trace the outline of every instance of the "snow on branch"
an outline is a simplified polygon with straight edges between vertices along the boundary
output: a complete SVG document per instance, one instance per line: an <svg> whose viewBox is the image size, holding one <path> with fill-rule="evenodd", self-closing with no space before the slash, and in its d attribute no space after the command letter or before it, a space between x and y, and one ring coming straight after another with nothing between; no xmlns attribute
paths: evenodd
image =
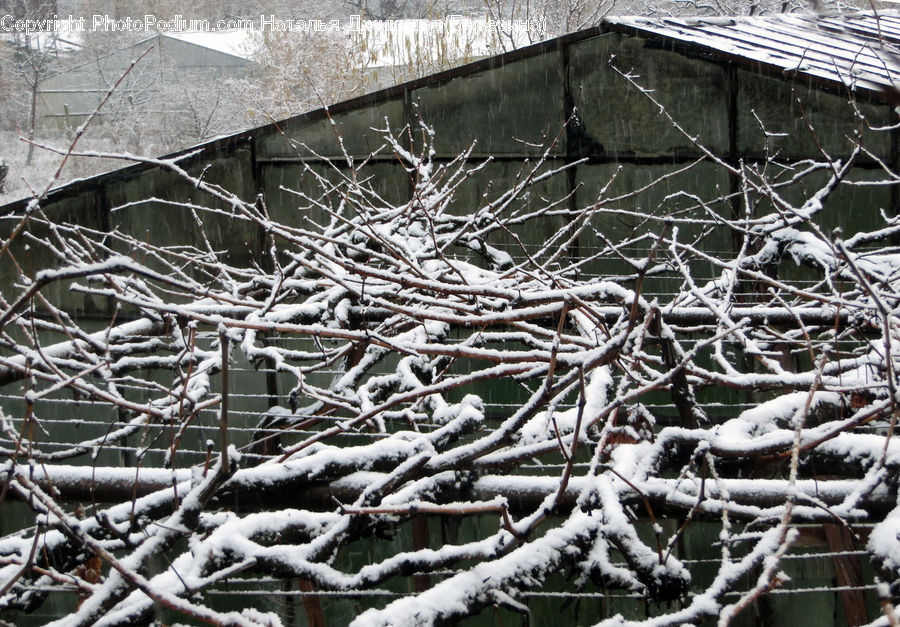
<svg viewBox="0 0 900 627"><path fill-rule="evenodd" d="M686 624L743 608L727 600L745 578L764 569L753 596L780 582L777 565L795 534L785 530L798 522L879 522L868 543L877 566L896 580L897 474L900 451L891 437L898 410L898 259L893 218L847 235L826 232L818 222L858 155L798 171L799 180L825 170L830 176L795 204L758 169L725 164L710 153L685 169L716 163L741 184L734 195L667 194L662 204L624 231L618 219L639 215L624 207L669 177L624 194L603 189L598 198L545 198L541 185L569 169L540 157L523 165L510 190L469 194L490 163L437 159L433 131L423 128L381 133L410 185L409 201L391 204L374 190L367 164L348 156L326 173L306 169L308 186L292 190L293 220L274 220L262 201L249 203L170 160L146 160L190 183L203 196L179 206L195 224L224 219L259 230L264 249L244 264L203 235L198 246L154 244L123 231L93 232L32 206L22 220L47 235L27 242L47 253L51 266L20 273L17 287L0 301L0 383L18 402L2 411L3 498L21 498L34 512L35 526L0 539L0 612L37 609L54 590L76 590L81 605L58 625L147 623L159 608L212 624L279 624L274 612L213 610L210 591L227 579L302 580L309 589L332 593L378 589L408 576L434 583L356 617L356 625L425 625L455 621L495 604L523 611L518 592L543 586L557 573L568 573L577 589L619 589L657 604L656 624ZM348 549L451 520L479 520L473 537L448 537L443 547L420 543L393 554L371 551L363 564L343 558ZM690 564L677 556L680 537L702 521L716 523L721 560L710 586L695 588ZM60 443L53 401L94 408L102 433ZM59 292L85 295L107 307L88 318L67 309ZM221 382L253 374L267 389L227 388ZM4 245L10 264L22 269L11 240L30 236L18 226ZM111 468L112 453L128 457L128 468ZM736 243L731 253L721 250L722 232Z"/></svg>

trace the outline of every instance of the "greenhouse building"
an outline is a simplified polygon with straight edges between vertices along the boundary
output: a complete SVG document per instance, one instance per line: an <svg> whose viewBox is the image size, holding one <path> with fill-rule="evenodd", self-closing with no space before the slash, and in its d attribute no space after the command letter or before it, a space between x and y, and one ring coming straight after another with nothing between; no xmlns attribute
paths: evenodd
<svg viewBox="0 0 900 627"><path fill-rule="evenodd" d="M900 411L900 156L898 152L900 12L729 18L608 17L596 26L161 157L69 184L3 207L0 253L0 447L1 453L0 619L17 625L196 624L270 625L599 624L867 625L900 622L900 511L897 507L900 446L892 437Z"/></svg>

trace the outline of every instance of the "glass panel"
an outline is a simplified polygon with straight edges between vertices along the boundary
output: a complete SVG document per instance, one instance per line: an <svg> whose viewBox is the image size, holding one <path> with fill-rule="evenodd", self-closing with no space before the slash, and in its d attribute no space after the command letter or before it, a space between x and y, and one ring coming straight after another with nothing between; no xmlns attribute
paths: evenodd
<svg viewBox="0 0 900 627"><path fill-rule="evenodd" d="M328 223L327 213L313 206L296 192L301 192L318 201L322 200L328 189L343 177L348 169L331 167L325 164L271 163L261 165L263 189L270 217L284 225L303 228L309 228L307 218L319 223ZM383 202L386 206L407 203L409 196L409 176L397 162L371 162L362 169L363 185L374 191L377 197L370 197L372 202ZM336 207L340 197L333 194L328 206Z"/></svg>
<svg viewBox="0 0 900 627"><path fill-rule="evenodd" d="M521 222L524 217L547 208L552 204L564 198L567 192L566 174L562 173L524 189L517 199L506 205L499 202L500 197L517 184L526 180L533 168L533 164L514 161L493 161L472 176L456 193L448 210L455 215L466 216L475 214L480 210L492 206L488 215L492 214L508 225L508 230L497 228L493 230L488 238L487 243L510 254L517 262L526 261L526 249L529 255L537 255L555 233L566 224L567 218L556 214L559 207L552 207L543 215L529 219L526 225ZM454 251L458 255L471 258L471 252L467 249ZM539 172L545 172L550 166L544 166ZM545 252L545 256L554 252L554 248Z"/></svg>
<svg viewBox="0 0 900 627"><path fill-rule="evenodd" d="M153 168L127 178L109 181L106 186L106 193L111 209L110 221L112 229L117 229L138 239L162 246L184 245L207 249L200 227L213 250L224 253L224 259L236 264L247 263L259 248L259 228L253 223L232 217L234 210L232 206L197 188L195 184L160 168ZM244 147L227 154L221 154L199 160L187 168L193 174L199 176L202 172L202 180L222 187L246 199L256 197L249 148ZM174 200L177 204L162 202L168 199Z"/></svg>
<svg viewBox="0 0 900 627"><path fill-rule="evenodd" d="M728 175L718 167L707 163L698 163L687 169L687 165L643 165L610 163L578 166L577 177L579 185L577 200L580 207L601 200L600 209L591 222L592 229L584 233L579 243L581 256L589 260L581 267L589 276L604 277L633 274L634 270L613 253L604 251L609 243L628 242L619 250L633 260L645 259L660 232L672 236L670 217L677 217L683 221L679 224L678 241L685 244L702 243L699 247L708 254L730 256L732 248L732 232L718 222L717 218L731 216L731 204L721 199L728 194L730 187ZM699 271L695 276L700 282L715 272L711 267L694 269ZM662 293L671 291L659 283ZM654 281L644 284L645 293Z"/></svg>
<svg viewBox="0 0 900 627"><path fill-rule="evenodd" d="M14 263L7 257L0 266L0 279L4 297L11 301L19 290L13 286L19 283L19 272L16 265L32 279L38 271L60 267L58 255L62 253L59 242L43 223L45 214L63 229L66 224L78 225L86 229L103 230L103 214L100 202L100 192L96 189L89 189L75 194L52 197L42 203L42 211L35 212L9 248ZM107 303L105 298L94 297L70 290L72 281L57 281L47 285L40 291L44 297L74 315L104 311ZM0 225L4 242L21 220L21 215L5 215ZM69 256L80 260L77 252ZM83 283L85 279L79 279L78 283Z"/></svg>
<svg viewBox="0 0 900 627"><path fill-rule="evenodd" d="M690 134L712 150L724 153L728 149L727 94L724 70L719 65L685 57L669 51L647 47L645 40L609 34L570 45L569 51L569 74L574 103L581 113L584 131L610 152L632 152L638 154L669 154L681 152L696 153L697 149L685 135L677 130L657 106L636 86L648 90L670 116ZM631 75L637 86L630 84L619 72Z"/></svg>
<svg viewBox="0 0 900 627"><path fill-rule="evenodd" d="M383 144L381 134L374 129L384 129L388 120L392 129L398 131L405 126L402 97L384 103L362 107L350 111L332 114L333 126L330 119L311 120L301 116L277 123L277 128L266 127L256 132L257 154L259 159L308 157L310 150L322 156L331 157L341 156L338 134L342 138L345 149L352 155L366 155Z"/></svg>
<svg viewBox="0 0 900 627"><path fill-rule="evenodd" d="M850 138L860 137L867 148L883 158L891 158L891 137L889 132L872 131L872 127L886 126L897 119L889 107L857 104L848 99L847 95L835 95L805 86L740 70L738 74L738 149L745 154L774 154L779 151L785 157L799 158L806 157L821 158L820 145L835 159L848 153L852 146ZM865 117L866 122L861 124L858 113Z"/></svg>
<svg viewBox="0 0 900 627"><path fill-rule="evenodd" d="M436 148L440 156L455 156L476 140L475 154L512 155L528 156L540 152L538 147L557 136L565 120L563 109L563 90L560 52L554 51L519 60L471 75L452 78L448 82L415 90L412 98L425 122L435 128ZM553 152L560 155L565 147L560 143Z"/></svg>

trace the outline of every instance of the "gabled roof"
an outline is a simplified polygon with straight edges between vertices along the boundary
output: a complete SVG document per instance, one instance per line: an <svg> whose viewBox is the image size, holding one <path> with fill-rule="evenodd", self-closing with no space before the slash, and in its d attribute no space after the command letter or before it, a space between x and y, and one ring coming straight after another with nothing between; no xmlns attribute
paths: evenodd
<svg viewBox="0 0 900 627"><path fill-rule="evenodd" d="M881 92L894 89L900 78L900 13L893 11L825 15L809 14L788 14L731 18L679 18L610 17L604 20L616 29L626 28L643 37L667 39L698 47L731 60L739 59L753 61L788 72L797 73L859 89Z"/></svg>
<svg viewBox="0 0 900 627"><path fill-rule="evenodd" d="M809 14L724 18L656 18L607 16L599 25L370 93L296 116L290 120L320 120L339 113L359 110L398 98L413 90L444 85L455 79L502 67L518 60L533 57L608 33L644 37L650 46L669 48L679 53L725 64L731 64L778 78L807 81L832 92L845 92L849 86L862 101L900 106L900 10L820 15ZM284 120L180 150L168 156L187 155L200 159L221 149L235 146L260 135L281 134ZM135 164L122 169L75 181L55 189L50 195L71 193L98 185L126 173L142 171L150 166ZM3 212L26 206L27 198L0 207Z"/></svg>
<svg viewBox="0 0 900 627"><path fill-rule="evenodd" d="M248 30L233 30L231 31L215 31L209 32L193 31L162 32L158 36L165 37L212 50L220 53L239 58L246 61L251 61L257 49L260 45L253 32Z"/></svg>

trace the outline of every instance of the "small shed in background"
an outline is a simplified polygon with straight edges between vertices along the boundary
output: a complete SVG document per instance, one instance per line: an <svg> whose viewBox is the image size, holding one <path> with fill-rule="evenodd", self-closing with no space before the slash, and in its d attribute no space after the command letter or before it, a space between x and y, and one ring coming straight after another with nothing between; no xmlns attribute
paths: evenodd
<svg viewBox="0 0 900 627"><path fill-rule="evenodd" d="M252 43L246 31L204 33L184 32L162 32L114 50L99 52L81 47L60 60L41 82L39 92L39 116L42 124L58 128L77 128L96 110L115 84L136 59L149 52L115 91L113 98L99 113L101 122L104 116L138 115L158 117L160 128L168 120L188 115L191 97L207 99L227 99L227 81L246 77L252 69Z"/></svg>

